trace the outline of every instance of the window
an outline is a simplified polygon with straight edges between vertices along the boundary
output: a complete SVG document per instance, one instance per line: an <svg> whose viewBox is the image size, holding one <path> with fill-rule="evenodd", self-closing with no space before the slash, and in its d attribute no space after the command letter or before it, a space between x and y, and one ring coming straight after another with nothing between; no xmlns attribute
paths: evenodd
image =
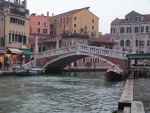
<svg viewBox="0 0 150 113"><path fill-rule="evenodd" d="M131 27L126 27L126 33L131 33Z"/></svg>
<svg viewBox="0 0 150 113"><path fill-rule="evenodd" d="M38 51L41 52L41 47L40 48L39 46Z"/></svg>
<svg viewBox="0 0 150 113"><path fill-rule="evenodd" d="M22 25L22 19L20 24Z"/></svg>
<svg viewBox="0 0 150 113"><path fill-rule="evenodd" d="M11 16L10 18L10 23L14 22L13 21L13 18Z"/></svg>
<svg viewBox="0 0 150 113"><path fill-rule="evenodd" d="M67 20L69 20L69 17L67 17Z"/></svg>
<svg viewBox="0 0 150 113"><path fill-rule="evenodd" d="M94 23L94 19L92 19L92 23Z"/></svg>
<svg viewBox="0 0 150 113"><path fill-rule="evenodd" d="M147 40L147 46L150 46L150 40Z"/></svg>
<svg viewBox="0 0 150 113"><path fill-rule="evenodd" d="M130 46L130 40L128 40L130 39L126 40L126 46Z"/></svg>
<svg viewBox="0 0 150 113"><path fill-rule="evenodd" d="M139 44L139 42L137 38L136 40L136 46L140 45Z"/></svg>
<svg viewBox="0 0 150 113"><path fill-rule="evenodd" d="M126 20L126 22L129 22L129 17L127 17Z"/></svg>
<svg viewBox="0 0 150 113"><path fill-rule="evenodd" d="M94 26L92 26L92 30L94 30Z"/></svg>
<svg viewBox="0 0 150 113"><path fill-rule="evenodd" d="M63 19L65 22L65 17Z"/></svg>
<svg viewBox="0 0 150 113"><path fill-rule="evenodd" d="M137 15L135 18L136 23L137 22L139 21L139 17Z"/></svg>
<svg viewBox="0 0 150 113"><path fill-rule="evenodd" d="M135 33L138 33L138 27L135 27L134 29Z"/></svg>
<svg viewBox="0 0 150 113"><path fill-rule="evenodd" d="M77 20L77 17L74 17L74 20Z"/></svg>
<svg viewBox="0 0 150 113"><path fill-rule="evenodd" d="M140 41L140 46L144 46L144 41L142 41L144 40Z"/></svg>
<svg viewBox="0 0 150 113"><path fill-rule="evenodd" d="M23 36L19 35L18 34L19 38L18 42L22 42L22 37ZM16 34L16 36L17 36L17 35Z"/></svg>
<svg viewBox="0 0 150 113"><path fill-rule="evenodd" d="M47 29L43 29L43 33L47 33Z"/></svg>
<svg viewBox="0 0 150 113"><path fill-rule="evenodd" d="M46 46L42 47L42 51L46 51L46 47L44 47Z"/></svg>
<svg viewBox="0 0 150 113"><path fill-rule="evenodd" d="M26 44L26 36L23 36L23 44Z"/></svg>
<svg viewBox="0 0 150 113"><path fill-rule="evenodd" d="M144 30L144 26L141 26L141 31L143 34Z"/></svg>
<svg viewBox="0 0 150 113"><path fill-rule="evenodd" d="M84 59L86 58L83 58L83 62L84 64L86 60Z"/></svg>
<svg viewBox="0 0 150 113"><path fill-rule="evenodd" d="M37 33L40 33L40 28L37 28Z"/></svg>
<svg viewBox="0 0 150 113"><path fill-rule="evenodd" d="M120 33L124 33L124 27L121 27L120 29Z"/></svg>
<svg viewBox="0 0 150 113"><path fill-rule="evenodd" d="M149 32L149 26L146 26L146 32Z"/></svg>
<svg viewBox="0 0 150 113"><path fill-rule="evenodd" d="M44 26L46 26L46 22L44 22Z"/></svg>
<svg viewBox="0 0 150 113"><path fill-rule="evenodd" d="M12 34L12 42L14 42L14 41L17 36L17 34Z"/></svg>
<svg viewBox="0 0 150 113"><path fill-rule="evenodd" d="M15 23L15 18L13 18L13 22L11 23Z"/></svg>
<svg viewBox="0 0 150 113"><path fill-rule="evenodd" d="M120 42L120 46L124 46L124 40L121 40Z"/></svg>
<svg viewBox="0 0 150 113"><path fill-rule="evenodd" d="M111 28L111 34L114 34L115 32L115 28Z"/></svg>
<svg viewBox="0 0 150 113"><path fill-rule="evenodd" d="M75 29L77 25L75 23L74 25Z"/></svg>
<svg viewBox="0 0 150 113"><path fill-rule="evenodd" d="M11 33L9 33L9 42L11 42Z"/></svg>
<svg viewBox="0 0 150 113"><path fill-rule="evenodd" d="M60 22L62 22L62 18L60 18Z"/></svg>
<svg viewBox="0 0 150 113"><path fill-rule="evenodd" d="M56 19L54 19L54 22L56 22Z"/></svg>
<svg viewBox="0 0 150 113"><path fill-rule="evenodd" d="M18 36L16 34L15 37L13 36L15 38L15 42L18 42Z"/></svg>
<svg viewBox="0 0 150 113"><path fill-rule="evenodd" d="M38 25L40 25L40 22L38 22Z"/></svg>

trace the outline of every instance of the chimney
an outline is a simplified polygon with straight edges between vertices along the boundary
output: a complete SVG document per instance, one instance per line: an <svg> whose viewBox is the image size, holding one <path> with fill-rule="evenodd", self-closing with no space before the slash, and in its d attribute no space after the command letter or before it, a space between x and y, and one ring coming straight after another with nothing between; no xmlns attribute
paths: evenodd
<svg viewBox="0 0 150 113"><path fill-rule="evenodd" d="M54 15L54 13L52 13L52 18Z"/></svg>
<svg viewBox="0 0 150 113"><path fill-rule="evenodd" d="M24 6L26 10L27 8L27 0L24 0Z"/></svg>
<svg viewBox="0 0 150 113"><path fill-rule="evenodd" d="M49 17L49 12L47 12L47 17Z"/></svg>

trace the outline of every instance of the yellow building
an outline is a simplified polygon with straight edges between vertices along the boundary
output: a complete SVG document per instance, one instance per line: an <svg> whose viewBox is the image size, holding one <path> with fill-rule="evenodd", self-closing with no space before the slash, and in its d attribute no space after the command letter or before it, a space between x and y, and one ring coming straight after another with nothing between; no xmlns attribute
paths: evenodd
<svg viewBox="0 0 150 113"><path fill-rule="evenodd" d="M20 52L24 52L23 50L21 51L19 50L21 49L25 49L27 50L29 46L29 39L28 41L29 35L29 10L25 9L27 8L27 0L22 1L20 0L14 0L13 2L11 1L5 1L4 6L4 24L5 32L5 47L7 52L7 56L13 58L13 60L18 59L17 57Z"/></svg>
<svg viewBox="0 0 150 113"><path fill-rule="evenodd" d="M99 18L91 12L89 10L90 7L84 7L86 8L77 9L70 11L57 15L56 16L52 15L51 22L52 23L51 28L54 30L51 30L51 35L55 37L55 36L59 36L63 33L72 34L76 33L81 34L86 34L90 36L96 37L100 37L98 36L99 28Z"/></svg>

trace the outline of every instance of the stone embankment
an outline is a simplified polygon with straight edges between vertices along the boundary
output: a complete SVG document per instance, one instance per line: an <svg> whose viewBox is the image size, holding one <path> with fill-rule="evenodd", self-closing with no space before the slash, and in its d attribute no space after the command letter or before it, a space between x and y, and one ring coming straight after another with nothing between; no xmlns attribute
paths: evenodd
<svg viewBox="0 0 150 113"><path fill-rule="evenodd" d="M150 113L150 86L149 84L150 78L130 78L128 79L127 79L124 89L120 98L118 102L118 108L117 113Z"/></svg>

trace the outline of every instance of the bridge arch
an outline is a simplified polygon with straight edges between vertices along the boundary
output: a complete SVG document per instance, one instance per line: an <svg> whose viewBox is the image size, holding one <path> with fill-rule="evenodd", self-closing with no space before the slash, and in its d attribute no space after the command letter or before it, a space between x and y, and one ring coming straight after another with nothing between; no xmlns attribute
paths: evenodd
<svg viewBox="0 0 150 113"><path fill-rule="evenodd" d="M100 60L105 61L109 64L111 65L115 65L115 67L119 69L120 70L121 70L120 67L119 67L112 62L107 59L103 58L102 56L96 55L92 55L88 53L85 53L78 52L74 53L71 53L60 56L52 60L51 60L44 65L43 68L45 68L49 70L61 70L63 69L68 65L74 61L78 60L82 58L89 57L99 58Z"/></svg>
<svg viewBox="0 0 150 113"><path fill-rule="evenodd" d="M40 66L48 69L53 68L58 69L62 69L67 65L72 62L85 57L93 56L98 58L104 61L108 61L106 62L112 65L114 65L119 69L125 70L126 64L126 60L127 58L124 51L121 51L113 49L107 49L107 48L91 46L87 45L80 44L78 45L74 45L66 47L64 47L57 49L50 50L42 52L35 54L34 66ZM33 65L32 66L30 62L23 67L29 68L30 66L30 69Z"/></svg>

